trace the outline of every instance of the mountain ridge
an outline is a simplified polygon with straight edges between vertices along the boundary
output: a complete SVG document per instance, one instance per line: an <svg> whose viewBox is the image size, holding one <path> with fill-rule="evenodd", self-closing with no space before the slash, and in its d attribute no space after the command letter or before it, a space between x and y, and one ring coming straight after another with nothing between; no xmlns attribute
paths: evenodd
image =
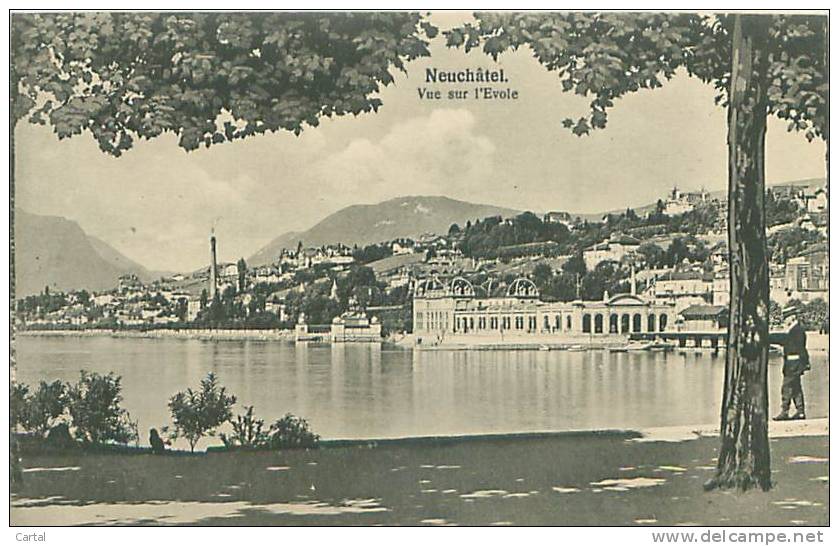
<svg viewBox="0 0 839 546"><path fill-rule="evenodd" d="M369 225L362 229L353 226L349 219L383 206L388 206L397 202L431 200L446 203L453 203L490 211L486 214L472 210L467 213L463 211L448 218L448 223L443 222L422 231L442 234L446 233L451 223L460 223L498 214L509 216L523 212L521 211L501 206L471 203L439 195L409 195L391 199L374 204L362 204L350 205L327 216L307 230L286 232L275 238L246 260L249 265L263 265L274 261L282 248L293 249L300 241L306 246L317 246L340 243L349 244L371 244L401 237L415 237L422 234L410 229L403 229L397 235L384 229L371 234ZM767 186L798 185L818 186L826 183L826 178L805 179L772 183ZM614 210L594 213L579 213L569 212L571 216L591 221L598 221L607 214L619 214L627 209ZM657 203L651 203L643 206L631 207L639 214L654 210ZM725 190L710 192L715 197L724 196ZM372 225L378 226L383 222L394 221L388 217ZM361 233L361 236L353 237L346 234Z"/></svg>
<svg viewBox="0 0 839 546"><path fill-rule="evenodd" d="M128 273L134 273L144 281L148 281L166 272L153 272L125 256L106 242L85 232L76 221L60 216L35 214L16 207L14 211L15 259L15 280L16 296L24 296L39 293L47 286L52 290L64 291L73 289L104 290L117 286L119 276Z"/></svg>
<svg viewBox="0 0 839 546"><path fill-rule="evenodd" d="M453 222L460 224L489 216L519 214L518 210L491 205L472 203L443 196L421 196L414 195L399 197L373 204L356 204L345 207L327 216L307 230L281 234L246 260L249 265L262 265L275 260L282 248L295 248L299 240L306 246L318 246L329 244L365 245L405 237L416 237L424 233L446 233Z"/></svg>
<svg viewBox="0 0 839 546"><path fill-rule="evenodd" d="M134 273L144 281L171 275L168 271L152 271L118 251L106 241L85 232L76 221L64 217L34 214L15 207L15 275L17 296L38 293L46 286L61 290L77 289L102 290L115 287L119 276L126 273ZM366 245L406 237L416 237L424 233L446 234L452 222L462 226L467 221L498 215L509 217L522 212L511 208L469 202L438 195L428 196L410 195L389 199L379 203L350 205L326 216L307 230L285 232L264 246L246 261L253 266L269 263L276 259L282 248L295 248L300 240L306 247L337 243ZM788 185L824 186L827 182L824 177L771 183L768 187ZM597 221L610 212L577 214L570 212L571 216ZM655 207L655 203L633 208L640 214ZM715 197L724 196L724 190L710 193ZM616 209L610 213L620 213L626 209Z"/></svg>

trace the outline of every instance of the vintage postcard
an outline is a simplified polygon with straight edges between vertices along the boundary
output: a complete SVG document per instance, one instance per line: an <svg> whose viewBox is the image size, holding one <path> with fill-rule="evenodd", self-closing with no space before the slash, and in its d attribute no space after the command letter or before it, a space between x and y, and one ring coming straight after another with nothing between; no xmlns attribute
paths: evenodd
<svg viewBox="0 0 839 546"><path fill-rule="evenodd" d="M12 336L10 359L10 521L20 541L44 541L52 526L476 526L731 527L723 541L736 541L739 526L791 527L787 542L820 542L823 533L798 527L829 525L828 14L759 12L177 11L13 11L10 15L10 261ZM651 529L647 542L700 542L700 531L657 536Z"/></svg>

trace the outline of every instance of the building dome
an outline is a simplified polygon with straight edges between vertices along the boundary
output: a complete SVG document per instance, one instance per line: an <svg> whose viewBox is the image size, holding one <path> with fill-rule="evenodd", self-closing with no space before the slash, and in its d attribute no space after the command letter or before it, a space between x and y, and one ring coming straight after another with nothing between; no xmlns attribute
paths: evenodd
<svg viewBox="0 0 839 546"><path fill-rule="evenodd" d="M450 282L449 289L451 295L460 296L475 296L475 290L472 284L466 279L462 277L456 277Z"/></svg>
<svg viewBox="0 0 839 546"><path fill-rule="evenodd" d="M529 279L522 277L512 282L507 290L507 297L530 298L535 298L539 296L539 291L535 284Z"/></svg>
<svg viewBox="0 0 839 546"><path fill-rule="evenodd" d="M435 276L434 277L428 278L418 283L415 292L417 296L427 296L434 292L438 292L441 293L445 291L445 287L441 281Z"/></svg>

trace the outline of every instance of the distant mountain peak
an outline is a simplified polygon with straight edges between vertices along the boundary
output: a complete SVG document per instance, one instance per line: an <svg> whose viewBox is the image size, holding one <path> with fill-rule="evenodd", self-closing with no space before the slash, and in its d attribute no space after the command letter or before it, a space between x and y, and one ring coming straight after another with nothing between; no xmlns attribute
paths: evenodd
<svg viewBox="0 0 839 546"><path fill-rule="evenodd" d="M300 240L306 246L318 246L330 244L364 245L397 239L417 237L425 233L445 234L453 223L463 224L467 221L496 215L511 216L520 212L512 209L490 205L472 203L441 196L421 196L413 195L393 198L376 204L361 204L348 206L328 216L306 231L287 233L277 237L248 259L248 264L259 265L271 262L276 259L283 248L294 248Z"/></svg>
<svg viewBox="0 0 839 546"><path fill-rule="evenodd" d="M150 280L156 275L127 257L99 238L86 234L77 222L63 217L33 214L15 207L15 285L17 297L38 293L48 285L51 289L65 291L74 289L103 290L116 287L120 274L134 273L143 280Z"/></svg>

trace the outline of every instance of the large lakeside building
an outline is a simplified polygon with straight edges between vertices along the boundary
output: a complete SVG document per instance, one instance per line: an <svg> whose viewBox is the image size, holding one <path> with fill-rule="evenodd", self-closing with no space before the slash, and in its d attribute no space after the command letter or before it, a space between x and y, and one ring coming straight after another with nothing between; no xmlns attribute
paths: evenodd
<svg viewBox="0 0 839 546"><path fill-rule="evenodd" d="M500 291L488 287L475 287L465 278L457 277L446 283L435 277L417 282L413 302L413 326L415 335L423 335L512 333L519 334L554 334L559 337L592 336L637 333L662 332L672 328L678 319L674 303L648 301L634 294L619 294L612 297L606 295L602 301L543 302L535 284L527 278L519 278Z"/></svg>

